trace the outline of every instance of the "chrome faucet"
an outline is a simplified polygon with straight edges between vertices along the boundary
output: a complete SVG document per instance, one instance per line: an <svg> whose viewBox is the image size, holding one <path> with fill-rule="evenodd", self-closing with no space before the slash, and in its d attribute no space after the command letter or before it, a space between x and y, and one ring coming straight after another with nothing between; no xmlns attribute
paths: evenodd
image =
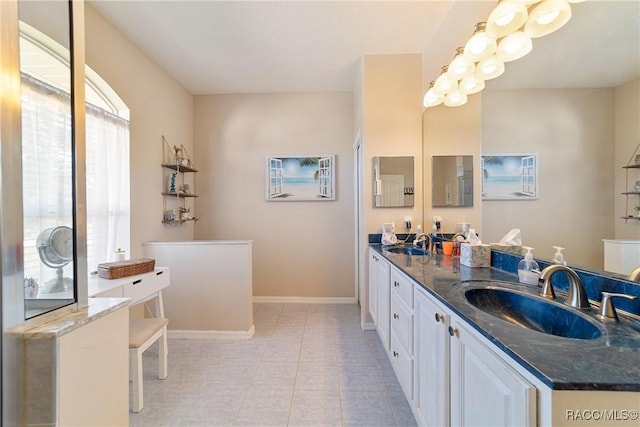
<svg viewBox="0 0 640 427"><path fill-rule="evenodd" d="M541 292L541 296L553 299L555 295L551 281L551 277L556 273L560 271L566 271L569 281L569 288L567 297L564 303L570 306L581 309L590 308L590 304L580 278L575 271L565 265L557 264L552 264L541 271L539 280L543 283L543 288Z"/></svg>
<svg viewBox="0 0 640 427"><path fill-rule="evenodd" d="M432 242L430 235L425 233L419 233L421 234L417 235L415 241L414 239L414 244L415 244L421 241L424 242L424 249L428 251L429 251L431 246Z"/></svg>
<svg viewBox="0 0 640 427"><path fill-rule="evenodd" d="M627 279L628 280L640 283L640 267L638 267L631 272L628 274Z"/></svg>

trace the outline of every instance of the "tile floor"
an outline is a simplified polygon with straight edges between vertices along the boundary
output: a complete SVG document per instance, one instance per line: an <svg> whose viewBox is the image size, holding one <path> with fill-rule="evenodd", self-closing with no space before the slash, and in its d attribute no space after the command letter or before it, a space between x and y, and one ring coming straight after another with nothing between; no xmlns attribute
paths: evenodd
<svg viewBox="0 0 640 427"><path fill-rule="evenodd" d="M139 414L130 413L131 426L379 426L415 426L416 422L401 390L389 361L375 331L362 331L360 327L360 308L355 305L298 304L254 304L255 337L247 341L231 341L169 338L169 376L164 380L157 380L157 348L150 348L144 355L144 408Z"/></svg>

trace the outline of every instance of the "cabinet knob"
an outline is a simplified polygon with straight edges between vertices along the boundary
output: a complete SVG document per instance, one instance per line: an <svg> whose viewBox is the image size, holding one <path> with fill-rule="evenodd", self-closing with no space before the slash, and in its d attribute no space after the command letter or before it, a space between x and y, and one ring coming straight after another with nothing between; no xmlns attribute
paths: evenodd
<svg viewBox="0 0 640 427"><path fill-rule="evenodd" d="M453 337L454 336L458 336L459 334L459 330L457 328L450 326L448 328L449 335Z"/></svg>
<svg viewBox="0 0 640 427"><path fill-rule="evenodd" d="M435 316L435 321L437 322L441 322L439 321L444 320L442 316L438 313L436 313Z"/></svg>
<svg viewBox="0 0 640 427"><path fill-rule="evenodd" d="M400 285L398 281L394 281L394 287L399 287L399 285Z"/></svg>
<svg viewBox="0 0 640 427"><path fill-rule="evenodd" d="M399 353L398 352L394 350L393 352L393 356L396 358L400 357L399 356Z"/></svg>
<svg viewBox="0 0 640 427"><path fill-rule="evenodd" d="M397 320L398 318L399 320L399 315L396 313L394 313L393 316L393 318Z"/></svg>

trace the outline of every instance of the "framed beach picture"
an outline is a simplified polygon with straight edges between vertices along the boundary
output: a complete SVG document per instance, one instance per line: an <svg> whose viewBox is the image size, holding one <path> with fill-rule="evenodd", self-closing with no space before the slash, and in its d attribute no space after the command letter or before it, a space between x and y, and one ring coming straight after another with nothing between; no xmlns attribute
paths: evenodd
<svg viewBox="0 0 640 427"><path fill-rule="evenodd" d="M266 201L320 201L335 200L335 155L319 155L317 156L268 156L266 163Z"/></svg>
<svg viewBox="0 0 640 427"><path fill-rule="evenodd" d="M538 157L537 153L526 153L522 154L506 154L482 155L481 159L482 179L482 200L532 200L538 198Z"/></svg>

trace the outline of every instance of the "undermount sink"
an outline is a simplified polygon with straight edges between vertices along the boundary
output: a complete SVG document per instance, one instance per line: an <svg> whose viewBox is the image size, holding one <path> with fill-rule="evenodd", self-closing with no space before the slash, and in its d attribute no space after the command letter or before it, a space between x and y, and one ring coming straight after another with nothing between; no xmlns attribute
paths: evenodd
<svg viewBox="0 0 640 427"><path fill-rule="evenodd" d="M426 255L427 253L428 252L423 249L422 249L410 246L396 246L392 247L387 247L383 248L384 251L388 251L388 252L405 254L414 255Z"/></svg>
<svg viewBox="0 0 640 427"><path fill-rule="evenodd" d="M468 288L464 293L467 302L486 313L515 325L531 330L560 337L579 339L597 339L603 334L603 328L586 315L563 305L534 295L510 289L490 286Z"/></svg>

